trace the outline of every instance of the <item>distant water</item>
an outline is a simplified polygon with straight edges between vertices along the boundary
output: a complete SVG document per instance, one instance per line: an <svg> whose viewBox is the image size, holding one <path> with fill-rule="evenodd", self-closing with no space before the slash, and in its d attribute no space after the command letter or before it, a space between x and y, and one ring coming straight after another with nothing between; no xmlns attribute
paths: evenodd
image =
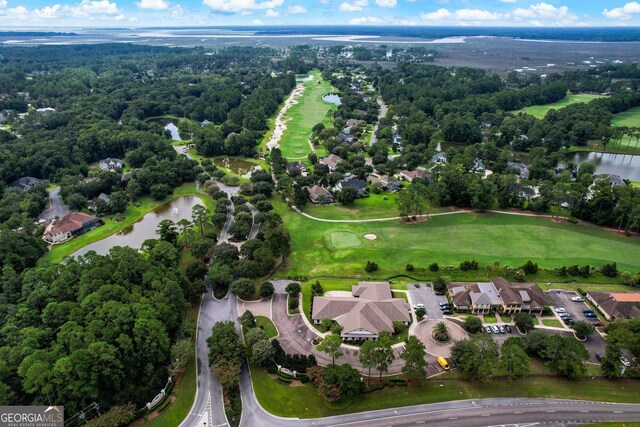
<svg viewBox="0 0 640 427"><path fill-rule="evenodd" d="M326 102L331 103L336 105L339 106L341 105L341 99L339 95L335 94L328 94L326 95L325 95L321 98Z"/></svg>
<svg viewBox="0 0 640 427"><path fill-rule="evenodd" d="M640 156L634 155L613 154L609 153L583 152L568 154L568 159L578 164L588 161L595 165L597 174L614 174L618 175L624 179L628 179L634 181L640 181Z"/></svg>

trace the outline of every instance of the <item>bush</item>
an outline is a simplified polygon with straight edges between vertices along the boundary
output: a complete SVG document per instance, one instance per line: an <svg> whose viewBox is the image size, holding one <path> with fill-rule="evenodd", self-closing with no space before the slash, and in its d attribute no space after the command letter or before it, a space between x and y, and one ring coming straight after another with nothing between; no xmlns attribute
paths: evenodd
<svg viewBox="0 0 640 427"><path fill-rule="evenodd" d="M541 313L542 316L552 316L553 314L553 313L552 309L548 306L544 306Z"/></svg>
<svg viewBox="0 0 640 427"><path fill-rule="evenodd" d="M426 309L422 307L418 308L415 311L416 316L421 319L422 318L426 316Z"/></svg>
<svg viewBox="0 0 640 427"><path fill-rule="evenodd" d="M578 265L575 265L567 267L567 273L572 276L578 276L580 273L580 268Z"/></svg>
<svg viewBox="0 0 640 427"><path fill-rule="evenodd" d="M446 292L447 290L447 284L446 280L442 277L437 277L433 282L433 287L434 291L439 292Z"/></svg>
<svg viewBox="0 0 640 427"><path fill-rule="evenodd" d="M415 268L413 264L407 264L405 268L406 271L408 272L412 272L416 269Z"/></svg>
<svg viewBox="0 0 640 427"><path fill-rule="evenodd" d="M473 316L469 316L464 320L463 324L463 328L468 332L472 334L474 334L482 331L483 329L482 322L480 318Z"/></svg>
<svg viewBox="0 0 640 427"><path fill-rule="evenodd" d="M576 218L572 217L568 217L567 220L567 222L574 223L572 224L577 224L578 222L578 220Z"/></svg>
<svg viewBox="0 0 640 427"><path fill-rule="evenodd" d="M478 270L479 266L477 261L475 260L471 260L473 261L464 261L460 264L459 268L461 271Z"/></svg>
<svg viewBox="0 0 640 427"><path fill-rule="evenodd" d="M374 272L378 270L379 268L379 267L375 262L367 261L367 263L365 267L365 271L371 273L369 272Z"/></svg>
<svg viewBox="0 0 640 427"><path fill-rule="evenodd" d="M590 267L589 265L585 265L585 266L580 267L579 271L581 276L585 278L589 277L591 273L590 271Z"/></svg>
<svg viewBox="0 0 640 427"><path fill-rule="evenodd" d="M324 292L322 287L319 281L315 280L317 281L311 285L311 289L312 295L322 295Z"/></svg>
<svg viewBox="0 0 640 427"><path fill-rule="evenodd" d="M297 296L301 291L301 287L300 283L295 282L291 282L286 286L285 291L291 296Z"/></svg>
<svg viewBox="0 0 640 427"><path fill-rule="evenodd" d="M291 297L290 295L288 302L288 307L290 311L297 310L298 308L299 303L299 299L296 297Z"/></svg>
<svg viewBox="0 0 640 427"><path fill-rule="evenodd" d="M525 273L526 274L535 274L537 273L539 268L537 263L533 263L530 259L525 264L520 267Z"/></svg>
<svg viewBox="0 0 640 427"><path fill-rule="evenodd" d="M439 271L439 266L437 262L435 262L429 265L429 270L433 272L435 272Z"/></svg>
<svg viewBox="0 0 640 427"><path fill-rule="evenodd" d="M275 290L273 285L271 282L267 281L262 284L260 288L260 297L263 298L268 298L270 297L274 294Z"/></svg>
<svg viewBox="0 0 640 427"><path fill-rule="evenodd" d="M604 276L611 277L616 277L618 276L618 272L617 265L614 261L613 263L603 265L600 269L600 271Z"/></svg>
<svg viewBox="0 0 640 427"><path fill-rule="evenodd" d="M237 296L244 299L252 296L255 290L255 285L252 280L245 278L241 278L243 279L239 279L232 283L230 288L232 293Z"/></svg>

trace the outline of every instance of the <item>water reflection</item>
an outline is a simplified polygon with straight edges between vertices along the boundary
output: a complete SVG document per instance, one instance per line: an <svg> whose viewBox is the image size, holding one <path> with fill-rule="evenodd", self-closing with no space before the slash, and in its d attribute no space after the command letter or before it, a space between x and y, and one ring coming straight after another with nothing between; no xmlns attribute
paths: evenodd
<svg viewBox="0 0 640 427"><path fill-rule="evenodd" d="M324 95L322 98L325 102L331 103L336 105L339 106L341 105L341 99L339 95L331 93L331 94Z"/></svg>
<svg viewBox="0 0 640 427"><path fill-rule="evenodd" d="M212 160L213 164L217 166L228 170L237 175L242 176L246 178L250 177L253 171L261 169L260 166L246 160L235 158L224 157L220 157Z"/></svg>
<svg viewBox="0 0 640 427"><path fill-rule="evenodd" d="M568 155L568 159L578 164L588 161L596 165L596 174L616 174L620 176L624 179L628 179L634 181L640 181L640 156L636 155L630 155L606 153L586 152L572 153Z"/></svg>

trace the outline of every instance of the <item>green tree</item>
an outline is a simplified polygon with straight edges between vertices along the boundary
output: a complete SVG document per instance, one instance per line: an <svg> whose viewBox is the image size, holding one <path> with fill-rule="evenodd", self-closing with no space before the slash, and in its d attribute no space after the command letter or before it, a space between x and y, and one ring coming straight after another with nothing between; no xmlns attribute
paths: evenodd
<svg viewBox="0 0 640 427"><path fill-rule="evenodd" d="M371 369L376 366L376 361L374 355L377 344L375 340L367 340L360 346L359 360L362 366L368 369L368 383L370 386L371 378Z"/></svg>
<svg viewBox="0 0 640 427"><path fill-rule="evenodd" d="M447 292L447 284L446 280L442 277L437 277L433 282L433 288L435 292L440 292L444 293Z"/></svg>
<svg viewBox="0 0 640 427"><path fill-rule="evenodd" d="M204 237L204 228L209 222L208 214L206 208L201 205L195 205L192 209L192 215L191 215L193 223L199 226L201 232L201 236Z"/></svg>
<svg viewBox="0 0 640 427"><path fill-rule="evenodd" d="M179 233L176 224L172 220L166 219L159 222L156 232L160 235L160 239L175 245L177 241Z"/></svg>
<svg viewBox="0 0 640 427"><path fill-rule="evenodd" d="M534 328L534 322L533 318L530 314L523 312L519 312L514 315L514 322L516 326L522 331L527 332Z"/></svg>
<svg viewBox="0 0 640 427"><path fill-rule="evenodd" d="M462 374L463 378L472 380L485 381L491 378L493 371L498 364L498 347L496 342L488 334L477 334L466 340L456 341L451 350L451 358L458 366Z"/></svg>
<svg viewBox="0 0 640 427"><path fill-rule="evenodd" d="M270 281L266 281L261 285L260 290L260 297L263 298L269 298L274 294L275 290L273 285Z"/></svg>
<svg viewBox="0 0 640 427"><path fill-rule="evenodd" d="M246 355L245 346L240 339L232 321L216 322L212 328L211 335L206 339L209 350L209 364L212 366L221 359L225 359L229 361L234 361L239 364L245 359Z"/></svg>
<svg viewBox="0 0 640 427"><path fill-rule="evenodd" d="M426 362L425 358L426 354L425 346L419 339L414 336L410 336L406 343L404 351L401 355L401 359L405 360L405 364L402 368L402 372L409 381L418 380L423 380L426 376Z"/></svg>
<svg viewBox="0 0 640 427"><path fill-rule="evenodd" d="M501 367L505 369L508 375L511 380L524 376L528 373L530 368L529 363L529 358L521 345L510 343L505 342L502 346L501 363Z"/></svg>
<svg viewBox="0 0 640 427"><path fill-rule="evenodd" d="M464 321L463 324L463 328L469 333L474 334L480 332L482 332L483 328L481 319L475 316L467 316Z"/></svg>
<svg viewBox="0 0 640 427"><path fill-rule="evenodd" d="M595 331L595 328L591 322L583 321L585 320L580 320L575 323L572 327L575 332L577 337L581 339L586 339L592 335Z"/></svg>
<svg viewBox="0 0 640 427"><path fill-rule="evenodd" d="M241 362L235 359L221 358L215 362L212 370L221 384L222 388L226 390L233 386L239 384L241 371Z"/></svg>
<svg viewBox="0 0 640 427"><path fill-rule="evenodd" d="M269 339L265 339L255 343L252 348L251 355L253 362L261 366L265 366L274 358L275 354L275 350L271 343Z"/></svg>
<svg viewBox="0 0 640 427"><path fill-rule="evenodd" d="M245 345L250 352L254 346L257 342L262 341L267 339L265 331L258 327L255 327L248 330L244 337Z"/></svg>
<svg viewBox="0 0 640 427"><path fill-rule="evenodd" d="M300 283L296 282L290 282L285 288L285 292L287 292L290 296L295 297L301 292L301 287Z"/></svg>
<svg viewBox="0 0 640 427"><path fill-rule="evenodd" d="M415 313L419 320L425 317L427 313L425 308L424 307L420 307L416 309L415 308Z"/></svg>
<svg viewBox="0 0 640 427"><path fill-rule="evenodd" d="M390 334L384 331L379 334L373 354L376 369L379 371L379 378L381 379L383 372L387 372L389 367L395 358L392 346L392 342Z"/></svg>
<svg viewBox="0 0 640 427"><path fill-rule="evenodd" d="M241 298L248 298L252 296L255 291L255 286L254 282L250 279L242 278L237 280L232 283L230 289L233 294Z"/></svg>
<svg viewBox="0 0 640 427"><path fill-rule="evenodd" d="M318 350L331 356L332 358L332 364L335 365L335 358L340 357L344 354L340 351L340 347L342 343L342 338L338 335L332 333L324 338L317 347Z"/></svg>
<svg viewBox="0 0 640 427"><path fill-rule="evenodd" d="M542 357L546 360L547 364L559 374L571 379L584 375L586 372L585 361L589 358L589 354L584 345L572 337L565 337L558 335L550 335L545 342L546 346L542 352Z"/></svg>
<svg viewBox="0 0 640 427"><path fill-rule="evenodd" d="M338 397L335 401L344 399L356 396L362 392L364 387L361 378L360 373L354 368L348 364L343 364L341 365L332 365L325 368L323 378L325 385L335 388L339 391Z"/></svg>
<svg viewBox="0 0 640 427"><path fill-rule="evenodd" d="M359 193L355 188L347 187L336 193L336 197L339 202L344 205L352 205L358 197Z"/></svg>
<svg viewBox="0 0 640 427"><path fill-rule="evenodd" d="M606 378L611 379L620 378L622 370L621 372L622 365L621 360L622 354L619 346L613 343L608 343L605 350L605 354L602 358L601 365L601 369L603 374Z"/></svg>
<svg viewBox="0 0 640 427"><path fill-rule="evenodd" d="M112 406L107 412L103 413L98 417L92 419L83 425L89 427L115 427L128 425L135 419L136 409L134 404L129 404Z"/></svg>
<svg viewBox="0 0 640 427"><path fill-rule="evenodd" d="M435 339L440 342L448 342L451 338L449 329L447 325L443 320L435 324L433 328L432 334Z"/></svg>
<svg viewBox="0 0 640 427"><path fill-rule="evenodd" d="M255 328L256 326L256 321L255 317L251 311L247 310L240 316L239 320L242 326L247 329Z"/></svg>

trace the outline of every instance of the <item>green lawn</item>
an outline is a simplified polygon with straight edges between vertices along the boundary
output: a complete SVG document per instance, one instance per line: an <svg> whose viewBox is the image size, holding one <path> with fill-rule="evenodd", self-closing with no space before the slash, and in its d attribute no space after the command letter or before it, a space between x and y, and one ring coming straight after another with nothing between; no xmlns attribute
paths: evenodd
<svg viewBox="0 0 640 427"><path fill-rule="evenodd" d="M544 326L553 327L563 327L564 325L559 320L555 319L542 319L543 324Z"/></svg>
<svg viewBox="0 0 640 427"><path fill-rule="evenodd" d="M112 216L104 218L104 224L96 229L58 245L54 245L49 252L42 257L40 260L52 263L58 263L84 246L103 239L120 231L136 222L145 215L157 207L174 199L183 196L192 195L200 198L211 213L215 206L215 201L210 198L205 194L196 192L194 183L188 183L176 188L172 194L166 198L160 201L155 200L150 197L144 197L139 200L139 206L130 205L125 212L125 220L117 223Z"/></svg>
<svg viewBox="0 0 640 427"><path fill-rule="evenodd" d="M178 426L187 415L193 403L195 397L197 380L196 377L196 368L197 362L194 356L190 360L183 377L173 388L172 393L175 397L174 402L169 405L164 411L155 418L144 423L145 426L150 427ZM192 304L188 310L186 316L191 320L196 320L199 313L200 303L199 301ZM192 332L195 338L195 328Z"/></svg>
<svg viewBox="0 0 640 427"><path fill-rule="evenodd" d="M304 207L303 211L308 214L315 217L325 219L369 219L394 217L398 216L397 206L395 200L397 195L386 193L380 194L370 194L368 197L357 199L351 207L336 203L328 205L317 205L309 203Z"/></svg>
<svg viewBox="0 0 640 427"><path fill-rule="evenodd" d="M601 98L604 96L589 94L569 94L563 99L554 103L543 105L537 105L523 108L523 109L512 111L512 113L525 113L533 116L539 119L543 119L548 111L552 109L560 109L572 104L579 103L587 103L595 99Z"/></svg>
<svg viewBox="0 0 640 427"><path fill-rule="evenodd" d="M540 288L543 290L560 289L577 292L578 287L586 292L591 291L618 292L630 291L630 287L622 284L606 283L578 283L574 282L570 283L539 283Z"/></svg>
<svg viewBox="0 0 640 427"><path fill-rule="evenodd" d="M303 83L305 88L302 96L298 98L298 102L290 107L285 115L286 124L286 128L279 143L283 156L290 160L295 159L304 159L311 151L308 142L312 127L317 123L321 122L328 126L330 125L330 118L328 114L330 111L334 111L337 107L333 104L325 102L322 97L328 93L337 91L329 83L323 80L319 71L315 70L309 73L313 76L313 79ZM319 155L324 154L324 149L316 149Z"/></svg>
<svg viewBox="0 0 640 427"><path fill-rule="evenodd" d="M273 199L275 209L282 217L292 237L292 253L288 260L292 267L278 271L278 276L382 278L403 272L407 262L423 269L435 261L441 266L458 265L461 261L475 259L483 266L499 261L501 266L520 266L530 259L543 267L557 267L576 264L598 266L615 261L621 270L640 271L640 241L622 236L593 226L578 224L556 223L547 218L517 216L501 214L459 214L434 217L428 221L415 224L404 224L399 221L360 223L331 223L316 221L302 216L289 209L284 203ZM365 273L364 268L368 259L379 264L379 270L373 273ZM364 234L376 234L376 240L365 239ZM471 272L476 276L486 275L485 271Z"/></svg>
<svg viewBox="0 0 640 427"><path fill-rule="evenodd" d="M484 323L497 323L497 319L495 315L493 314L485 314L483 315Z"/></svg>
<svg viewBox="0 0 640 427"><path fill-rule="evenodd" d="M614 115L612 119L612 125L618 127L638 127L640 124L640 107L635 107L624 112Z"/></svg>
<svg viewBox="0 0 640 427"><path fill-rule="evenodd" d="M441 375L435 379L403 387L399 386L361 395L354 400L333 408L318 395L314 386L292 387L279 383L271 378L261 369L252 367L251 372L256 395L261 405L268 411L276 416L307 418L329 416L380 409L455 400L495 397L546 397L601 401L640 402L640 381L610 381L602 379L583 379L571 381L552 376L532 377L514 381L498 379L485 383L468 382L457 379L455 371ZM539 361L532 361L532 372L545 372L545 368Z"/></svg>
<svg viewBox="0 0 640 427"><path fill-rule="evenodd" d="M267 338L272 338L277 336L278 332L273 322L268 318L264 316L256 316L256 325L265 331Z"/></svg>

